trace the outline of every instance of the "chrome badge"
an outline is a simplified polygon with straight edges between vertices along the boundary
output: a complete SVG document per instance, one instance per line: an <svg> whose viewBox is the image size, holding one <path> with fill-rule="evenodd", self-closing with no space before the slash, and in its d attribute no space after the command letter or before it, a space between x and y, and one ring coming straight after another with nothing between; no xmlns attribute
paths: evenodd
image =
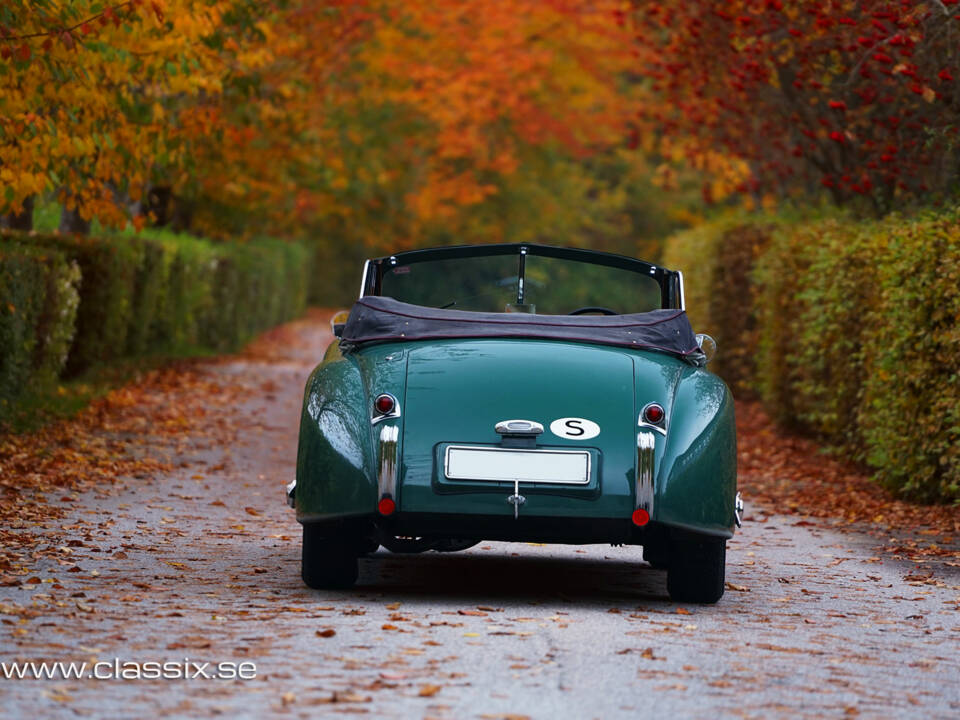
<svg viewBox="0 0 960 720"><path fill-rule="evenodd" d="M533 421L517 419L513 420L506 420L498 422L495 426L495 430L498 434L506 436L533 436L542 434L544 430L543 424Z"/></svg>

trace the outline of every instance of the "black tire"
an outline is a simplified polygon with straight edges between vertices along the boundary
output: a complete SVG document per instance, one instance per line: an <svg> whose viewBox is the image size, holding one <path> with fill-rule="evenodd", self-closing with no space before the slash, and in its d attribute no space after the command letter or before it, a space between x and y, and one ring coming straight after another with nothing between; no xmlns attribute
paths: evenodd
<svg viewBox="0 0 960 720"><path fill-rule="evenodd" d="M302 579L307 586L314 589L344 589L354 586L358 577L358 566L357 543L348 539L322 537L316 528L310 525L304 525L302 544Z"/></svg>
<svg viewBox="0 0 960 720"><path fill-rule="evenodd" d="M654 546L643 545L643 559L655 569L660 570L666 570L669 566L667 550L660 545Z"/></svg>
<svg viewBox="0 0 960 720"><path fill-rule="evenodd" d="M667 571L667 586L670 597L674 602L709 604L715 603L723 596L725 587L725 540L705 537L682 537L674 540L671 547L670 560Z"/></svg>

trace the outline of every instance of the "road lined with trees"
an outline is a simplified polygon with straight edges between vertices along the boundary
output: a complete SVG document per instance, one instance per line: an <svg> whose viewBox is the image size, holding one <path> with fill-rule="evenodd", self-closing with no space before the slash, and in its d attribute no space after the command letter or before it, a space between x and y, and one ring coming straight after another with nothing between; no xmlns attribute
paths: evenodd
<svg viewBox="0 0 960 720"><path fill-rule="evenodd" d="M356 713L380 717L492 718L635 717L641 713L735 717L951 717L960 712L958 645L960 610L957 537L945 521L934 527L848 527L841 506L812 517L787 488L802 485L823 496L827 479L845 471L832 461L809 462L810 452L762 421L739 426L741 483L749 502L743 528L728 545L726 594L718 605L676 604L666 596L666 572L643 563L640 548L483 542L464 552L397 555L382 549L361 559L358 586L350 591L312 591L300 578L300 527L284 501L284 485L294 474L298 420L304 380L330 337L327 314L313 315L262 337L241 355L164 371L109 395L51 438L19 437L10 467L34 484L15 509L0 505L0 662L117 662L130 679L0 679L4 711L9 717L334 717ZM198 663L254 663L256 679L138 680L134 664L185 659ZM847 478L834 489L840 497L867 480ZM764 473L787 483L769 483L761 503Z"/></svg>
<svg viewBox="0 0 960 720"><path fill-rule="evenodd" d="M119 715L152 712L157 699L172 714L315 713L316 707L457 717L535 715L543 697L551 713L635 714L642 710L768 715L957 715L957 539L960 535L960 144L960 0L659 0L272 0L0 0L0 634L3 660L175 652L221 659L257 659L266 677L246 687L163 694L131 684L16 684L11 707L21 714L98 712L105 692ZM715 366L738 396L741 485L748 499L747 528L732 543L728 593L713 612L664 601L661 576L631 552L481 545L458 558L374 556L362 561L360 594L317 599L297 578L297 526L283 505L304 378L327 342L326 318L306 306L343 307L354 301L361 259L415 247L486 242L536 242L618 252L684 271L691 322L720 340ZM302 677L289 659L311 652L328 675ZM443 592L449 576L478 579L461 594ZM259 336L240 356L179 363L179 358L235 353Z"/></svg>

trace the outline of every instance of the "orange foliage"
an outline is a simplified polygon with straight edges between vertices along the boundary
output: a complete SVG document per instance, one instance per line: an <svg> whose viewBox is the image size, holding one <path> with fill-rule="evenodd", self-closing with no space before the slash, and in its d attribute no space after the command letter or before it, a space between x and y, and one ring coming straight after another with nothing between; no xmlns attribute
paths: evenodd
<svg viewBox="0 0 960 720"><path fill-rule="evenodd" d="M631 108L622 78L630 68L629 39L616 14L621 3L605 0L585 5L568 0L398 2L394 0L290 0L268 4L246 0L136 0L103 8L101 2L52 0L41 10L23 0L3 0L0 71L0 172L10 190L0 201L0 213L16 211L27 196L55 191L85 217L122 225L128 201L141 199L148 187L161 185L195 207L202 228L211 233L250 230L249 221L287 231L319 215L351 219L391 204L411 234L423 223L480 202L495 191L497 179L516 171L521 147L558 146L577 156L622 142Z"/></svg>

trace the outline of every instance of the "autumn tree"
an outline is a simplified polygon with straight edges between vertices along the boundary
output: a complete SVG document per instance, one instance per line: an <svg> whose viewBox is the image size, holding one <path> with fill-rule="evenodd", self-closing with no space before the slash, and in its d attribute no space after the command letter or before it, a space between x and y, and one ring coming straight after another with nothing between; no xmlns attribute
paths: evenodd
<svg viewBox="0 0 960 720"><path fill-rule="evenodd" d="M554 175L553 187L570 191L576 183L589 185L583 164L571 163L625 144L634 107L624 76L631 70L630 37L616 22L617 2L579 3L563 0L548 3L526 0L493 3L477 0L408 3L387 2L376 6L377 20L349 72L335 79L334 103L324 122L334 152L324 169L317 201L325 220L374 248L389 238L394 246L450 241L501 240L517 237L517 225L504 214L512 203L504 196L528 184L531 169L566 174L565 180ZM546 217L534 204L527 208L525 236L536 236L537 224L547 233ZM544 189L553 182L543 175Z"/></svg>
<svg viewBox="0 0 960 720"><path fill-rule="evenodd" d="M4 0L0 7L0 175L4 186L3 209L15 214L31 196L55 190L66 210L84 223L95 217L113 225L126 220L125 201L140 199L158 158L176 157L177 150L168 142L162 100L173 95L195 95L217 87L198 41L218 18L218 8L210 3L196 12L184 13L184 2L120 3Z"/></svg>
<svg viewBox="0 0 960 720"><path fill-rule="evenodd" d="M224 190L240 207L248 201L248 190L259 186L282 192L290 191L275 170L284 168L290 147L302 142L308 121L303 102L290 102L305 94L300 83L317 66L290 50L312 38L314 56L323 57L315 42L331 38L341 17L337 6L354 6L358 3L281 2L266 4L248 0L135 0L123 3L3 0L0 6L0 174L4 187L1 212L16 216L33 196L54 191L79 228L95 217L105 224L122 225L130 214L129 204L144 201L151 186L185 196L210 188ZM311 22L321 16L326 26ZM277 143L287 150L278 155Z"/></svg>
<svg viewBox="0 0 960 720"><path fill-rule="evenodd" d="M881 212L899 202L942 195L956 186L958 169L957 130L960 103L955 84L960 75L958 38L960 11L957 0L847 0L782 2L778 0L737 0L733 2L638 2L630 16L640 59L639 72L649 78L649 97L641 112L645 129L677 158L696 164L719 151L732 163L745 160L748 172L732 189L759 195L786 195L826 188L838 203L864 198Z"/></svg>
<svg viewBox="0 0 960 720"><path fill-rule="evenodd" d="M191 227L212 235L313 233L335 243L358 243L366 248L407 246L424 242L555 236L560 227L542 212L521 202L553 203L572 218L600 215L583 209L590 203L613 213L620 193L592 174L590 158L638 142L630 40L619 2L437 0L429 3L388 0L163 0L120 3L0 0L1 83L0 169L6 189L1 212L16 213L30 197L52 192L81 221L121 225L145 205L154 220L169 220L171 206L189 210ZM537 173L549 194L534 192ZM581 229L571 221L567 235L572 239Z"/></svg>

